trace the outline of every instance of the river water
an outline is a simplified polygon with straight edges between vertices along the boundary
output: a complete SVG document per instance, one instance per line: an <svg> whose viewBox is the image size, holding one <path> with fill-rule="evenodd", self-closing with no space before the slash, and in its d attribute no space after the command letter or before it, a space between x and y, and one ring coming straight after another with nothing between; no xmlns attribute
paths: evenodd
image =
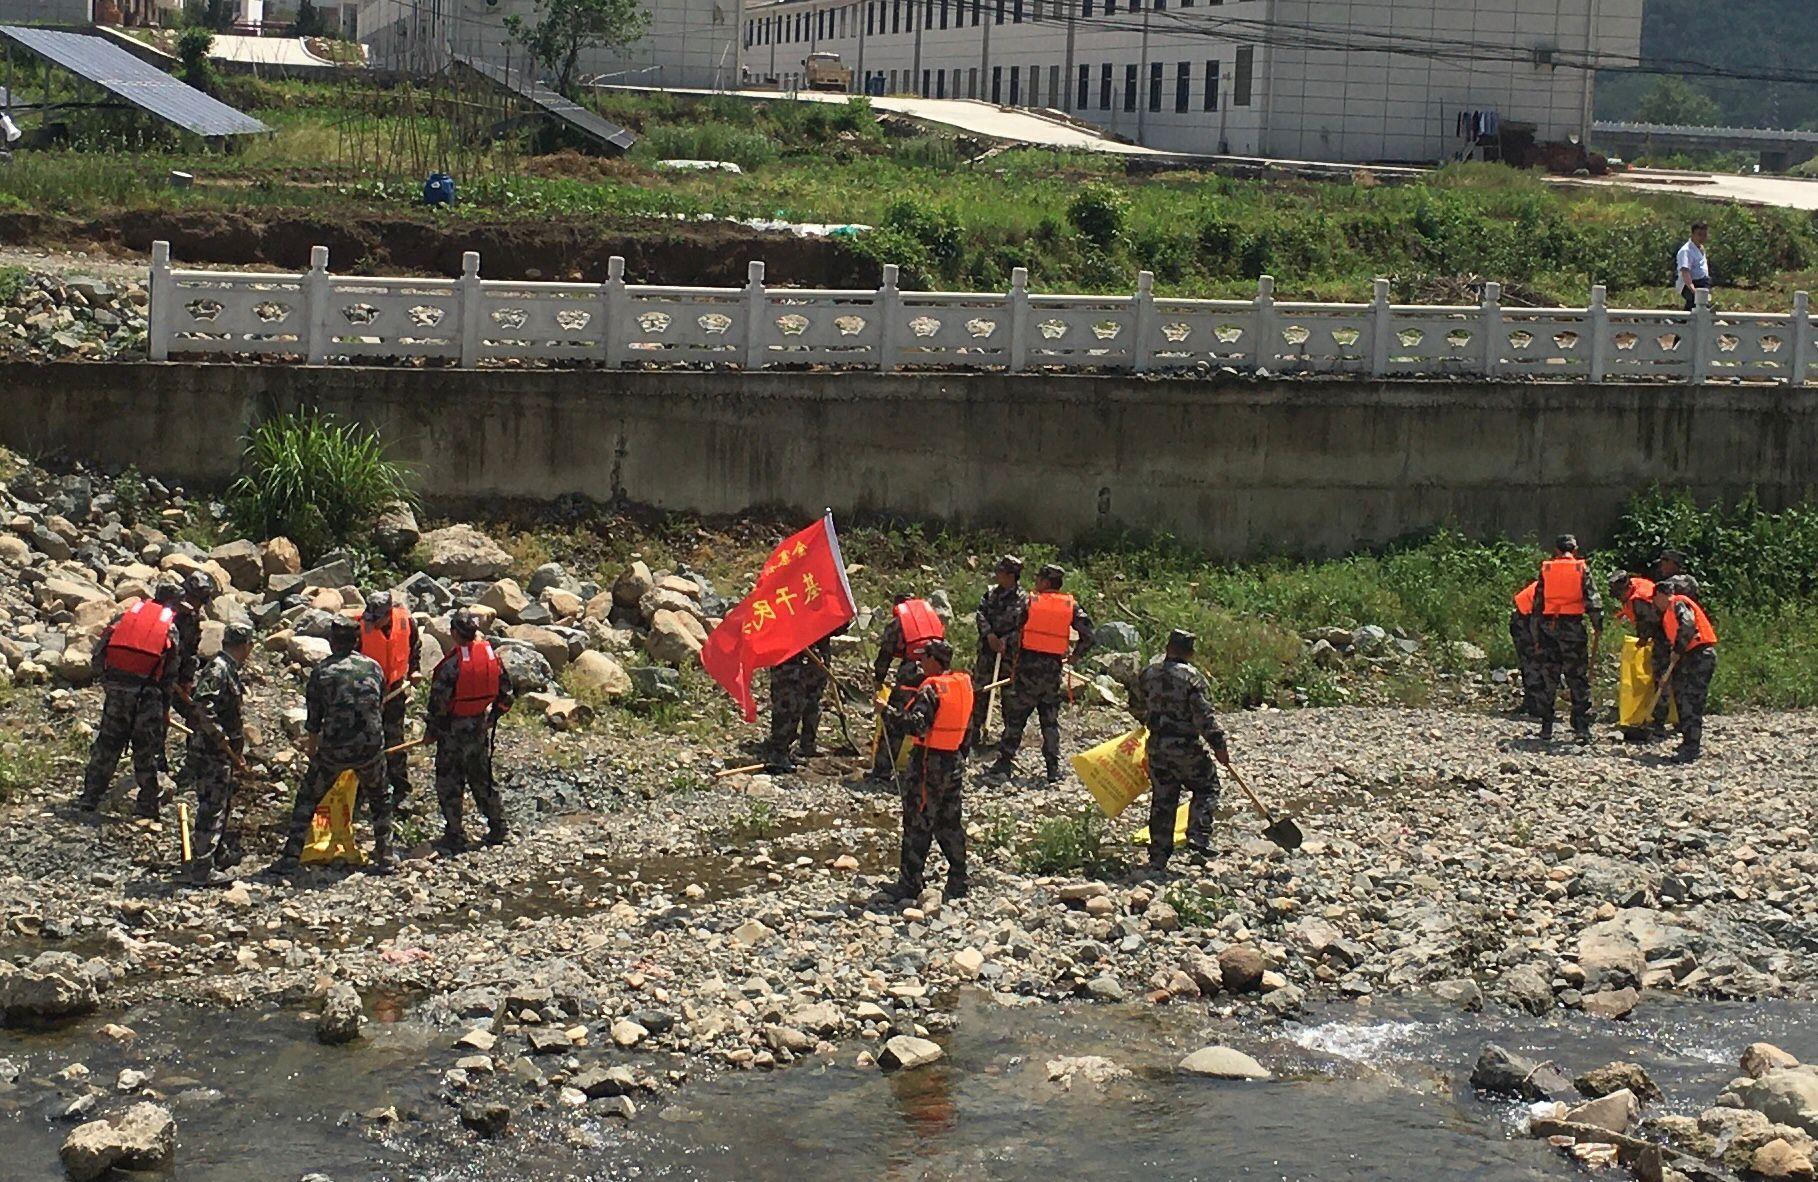
<svg viewBox="0 0 1818 1182"><path fill-rule="evenodd" d="M397 1002L369 998L370 1036L352 1048L322 1048L302 1014L159 1009L114 1016L139 1032L125 1048L96 1036L101 1017L55 1032L0 1031L0 1054L23 1070L11 1090L0 1087L0 1179L59 1179L56 1150L69 1126L55 1117L67 1101L51 1078L77 1061L108 1091L121 1067L148 1069L179 1120L178 1182L286 1182L314 1170L339 1182L416 1180L723 1179L811 1182L860 1179L1141 1180L1445 1180L1500 1182L1582 1176L1547 1145L1518 1136L1519 1107L1479 1101L1464 1082L1482 1043L1493 1040L1576 1073L1618 1058L1641 1062L1666 1092L1665 1110L1698 1112L1717 1095L1747 1042L1766 1038L1807 1060L1818 1058L1818 1016L1808 1006L1696 1004L1651 998L1628 1023L1601 1023L1573 1015L1542 1021L1501 1013L1468 1015L1422 1005L1337 1005L1313 1009L1303 1022L1275 1028L1216 1018L1202 1008L1082 1005L1004 1007L982 993L956 997L942 1063L892 1076L855 1066L856 1047L772 1073L735 1073L692 1081L673 1097L648 1101L633 1121L536 1110L525 1095L506 1139L479 1143L455 1126L439 1078L455 1059L448 1033L417 1024ZM1172 1070L1181 1055L1211 1041L1249 1051L1277 1074L1270 1082L1236 1083L1183 1078ZM1051 1059L1101 1055L1131 1072L1100 1087L1080 1077L1070 1090L1048 1079ZM372 1120L370 1113L394 1107L398 1122Z"/></svg>

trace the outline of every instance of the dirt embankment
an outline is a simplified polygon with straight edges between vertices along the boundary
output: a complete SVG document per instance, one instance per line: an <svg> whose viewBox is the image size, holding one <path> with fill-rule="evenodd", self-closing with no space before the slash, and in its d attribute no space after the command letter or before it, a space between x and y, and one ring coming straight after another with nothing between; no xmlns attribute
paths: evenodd
<svg viewBox="0 0 1818 1182"><path fill-rule="evenodd" d="M316 215L140 210L90 220L32 213L0 213L0 241L46 248L79 248L148 254L154 240L168 240L179 265L243 265L305 270L312 245L327 245L333 271L458 276L464 250L480 251L483 275L493 279L603 280L611 255L624 255L629 281L738 287L745 281L748 260L766 262L768 282L779 285L847 287L875 283L877 267L841 242L761 232L730 224L645 222L637 229L609 228L585 218L555 218L539 222L470 220L444 222L406 215Z"/></svg>

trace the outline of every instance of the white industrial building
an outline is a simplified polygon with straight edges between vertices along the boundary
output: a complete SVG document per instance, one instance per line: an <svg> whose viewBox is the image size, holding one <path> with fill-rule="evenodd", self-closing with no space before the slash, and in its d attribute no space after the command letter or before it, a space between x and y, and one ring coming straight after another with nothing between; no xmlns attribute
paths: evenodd
<svg viewBox="0 0 1818 1182"><path fill-rule="evenodd" d="M1511 138L1563 143L1589 130L1592 75L1583 62L1639 55L1642 0L911 0L749 0L743 13L741 37L747 83L796 86L809 52L833 52L855 72L854 91L968 99L1062 111L1138 143L1161 150L1345 161L1427 161L1490 156Z"/></svg>
<svg viewBox="0 0 1818 1182"><path fill-rule="evenodd" d="M622 51L587 50L578 65L582 75L612 84L696 88L733 88L739 81L741 0L648 0L651 19L647 36ZM368 0L358 9L356 38L367 46L374 66L413 70L435 69L455 53L516 65L524 61L524 50L510 40L505 23L507 16L535 17L535 0Z"/></svg>

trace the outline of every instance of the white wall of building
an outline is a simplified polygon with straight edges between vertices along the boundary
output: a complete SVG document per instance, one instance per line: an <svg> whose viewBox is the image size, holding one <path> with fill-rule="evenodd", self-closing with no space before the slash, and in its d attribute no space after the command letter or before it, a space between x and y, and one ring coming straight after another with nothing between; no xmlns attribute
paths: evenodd
<svg viewBox="0 0 1818 1182"><path fill-rule="evenodd" d="M732 87L739 77L739 0L647 0L651 18L648 35L621 53L590 49L580 57L582 74L609 76L606 80L625 84L685 87ZM504 22L508 16L535 17L535 0L370 0L359 9L357 38L369 47L375 66L405 69L435 69L450 51L518 65L524 61L524 49L511 41Z"/></svg>
<svg viewBox="0 0 1818 1182"><path fill-rule="evenodd" d="M84 25L92 22L92 0L0 0L0 23Z"/></svg>
<svg viewBox="0 0 1818 1182"><path fill-rule="evenodd" d="M1639 51L1641 0L1091 0L761 0L747 3L742 31L748 81L796 85L807 53L833 51L858 72L854 88L1061 109L1139 143L1166 150L1354 161L1444 160L1468 145L1455 137L1460 112L1495 112L1503 124L1530 125L1541 142L1562 141L1581 127L1588 73L1550 60L1583 61L1586 51L1633 54Z"/></svg>

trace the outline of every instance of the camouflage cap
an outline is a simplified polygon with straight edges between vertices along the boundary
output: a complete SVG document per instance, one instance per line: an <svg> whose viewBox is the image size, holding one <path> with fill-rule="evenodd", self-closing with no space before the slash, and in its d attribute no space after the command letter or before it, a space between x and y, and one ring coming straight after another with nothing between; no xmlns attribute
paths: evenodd
<svg viewBox="0 0 1818 1182"><path fill-rule="evenodd" d="M1058 587L1064 582L1065 574L1064 569L1057 564L1049 563L1042 566L1037 573L1037 577Z"/></svg>
<svg viewBox="0 0 1818 1182"><path fill-rule="evenodd" d="M382 620L393 610L393 599L390 591L377 591L367 598L362 612L363 618L369 622L376 623Z"/></svg>
<svg viewBox="0 0 1818 1182"><path fill-rule="evenodd" d="M1196 643L1196 633L1183 629L1175 629L1170 632L1167 641L1167 648L1172 649L1177 649L1188 652L1193 651Z"/></svg>
<svg viewBox="0 0 1818 1182"><path fill-rule="evenodd" d="M154 588L152 595L153 601L166 605L174 604L182 598L184 589L181 581L173 576L167 576L159 579Z"/></svg>
<svg viewBox="0 0 1818 1182"><path fill-rule="evenodd" d="M246 624L234 623L227 626L224 632L222 644L224 648L236 648L252 644L256 635L252 627Z"/></svg>
<svg viewBox="0 0 1818 1182"><path fill-rule="evenodd" d="M219 587L214 578L203 570L193 570L185 577L183 587L184 597L193 603L205 604L213 600L219 593Z"/></svg>
<svg viewBox="0 0 1818 1182"><path fill-rule="evenodd" d="M1014 577L1021 577L1024 563L1022 557L1011 554L1004 554L998 560L995 567L997 571L1008 573Z"/></svg>
<svg viewBox="0 0 1818 1182"><path fill-rule="evenodd" d="M953 656L953 650L950 644L943 639L934 639L927 642L923 647L923 657L937 661L945 667L951 667Z"/></svg>
<svg viewBox="0 0 1818 1182"><path fill-rule="evenodd" d="M1579 549L1579 544L1574 534L1568 533L1563 533L1557 536L1555 543L1555 549L1561 552L1574 553Z"/></svg>
<svg viewBox="0 0 1818 1182"><path fill-rule="evenodd" d="M461 610L454 613L451 618L450 625L453 634L464 639L470 640L477 636L479 631L478 623L473 614L465 610Z"/></svg>
<svg viewBox="0 0 1818 1182"><path fill-rule="evenodd" d="M348 616L337 614L328 626L330 644L350 644L359 642L360 628L358 622Z"/></svg>

